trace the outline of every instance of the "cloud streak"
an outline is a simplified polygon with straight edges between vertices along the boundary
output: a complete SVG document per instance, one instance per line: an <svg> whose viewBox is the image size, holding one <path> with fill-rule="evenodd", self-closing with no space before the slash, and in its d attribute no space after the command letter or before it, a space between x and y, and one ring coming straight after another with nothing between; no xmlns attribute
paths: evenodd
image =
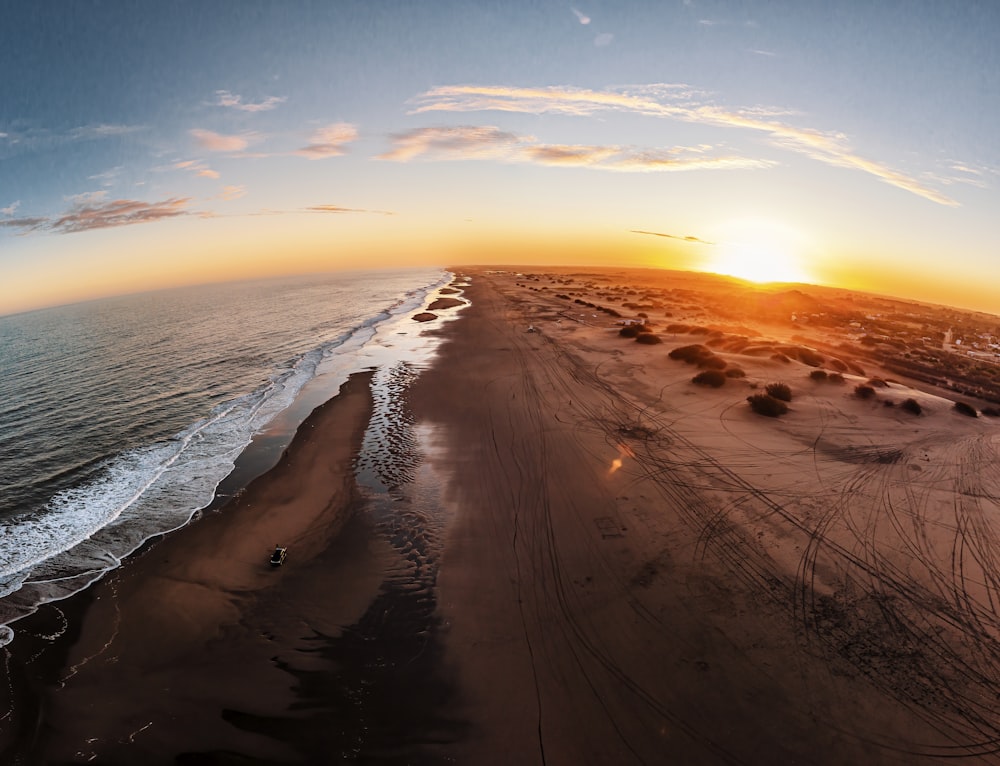
<svg viewBox="0 0 1000 766"><path fill-rule="evenodd" d="M711 147L675 147L667 149L639 149L634 147L611 145L606 146L541 143L536 137L503 131L494 126L461 126L420 128L393 136L393 147L376 158L384 160L406 162L418 159L443 160L485 160L567 167L584 167L623 172L658 172L703 169L734 169L765 168L774 165L771 161L735 156L713 156L707 153Z"/></svg>
<svg viewBox="0 0 1000 766"><path fill-rule="evenodd" d="M151 203L128 199L102 201L102 192L76 196L70 209L58 217L29 217L0 219L0 227L19 229L24 233L40 231L62 234L78 233L84 231L148 223L190 214L187 206L192 198L173 198Z"/></svg>
<svg viewBox="0 0 1000 766"><path fill-rule="evenodd" d="M358 133L356 126L350 123L339 122L331 124L319 129L311 136L309 144L296 151L295 154L314 160L343 155L345 151L343 147L347 144L357 139Z"/></svg>
<svg viewBox="0 0 1000 766"><path fill-rule="evenodd" d="M630 233L634 233L678 240L694 244L713 245L716 243L703 240L693 236L682 236L659 232L640 230L630 230Z"/></svg>
<svg viewBox="0 0 1000 766"><path fill-rule="evenodd" d="M353 213L367 213L391 216L396 214L390 211L351 208L328 204L313 205L305 209L310 212L334 214Z"/></svg>
<svg viewBox="0 0 1000 766"><path fill-rule="evenodd" d="M256 140L256 134L232 135L226 135L203 129L193 129L188 132L196 141L201 148L215 152L239 152L247 148L252 140Z"/></svg>
<svg viewBox="0 0 1000 766"><path fill-rule="evenodd" d="M679 85L654 85L637 92L579 89L561 87L533 88L458 85L434 88L417 97L411 114L442 111L447 112L500 111L536 114L550 113L578 116L588 116L607 111L638 114L704 125L764 133L772 144L831 166L861 171L903 190L941 205L958 206L956 201L907 174L879 162L862 157L852 150L844 134L797 126L775 118L786 113L770 109L729 109L695 99L690 87Z"/></svg>
<svg viewBox="0 0 1000 766"><path fill-rule="evenodd" d="M273 110L278 106L286 101L288 97L269 97L261 102L243 102L242 97L227 90L216 90L217 101L213 105L254 113Z"/></svg>

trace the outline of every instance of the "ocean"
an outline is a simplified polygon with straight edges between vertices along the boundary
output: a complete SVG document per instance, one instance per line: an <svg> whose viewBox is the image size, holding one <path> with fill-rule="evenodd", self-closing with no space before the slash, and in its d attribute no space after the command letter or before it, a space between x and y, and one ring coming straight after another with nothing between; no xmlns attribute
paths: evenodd
<svg viewBox="0 0 1000 766"><path fill-rule="evenodd" d="M452 275L438 268L400 271L355 272L183 288L112 298L0 318L0 646L12 640L17 619L35 610L40 603L66 598L101 577L152 537L180 528L209 506L249 444L270 439L278 452L307 413L335 392L351 373L387 364L416 363L433 355L434 344L410 318Z"/></svg>

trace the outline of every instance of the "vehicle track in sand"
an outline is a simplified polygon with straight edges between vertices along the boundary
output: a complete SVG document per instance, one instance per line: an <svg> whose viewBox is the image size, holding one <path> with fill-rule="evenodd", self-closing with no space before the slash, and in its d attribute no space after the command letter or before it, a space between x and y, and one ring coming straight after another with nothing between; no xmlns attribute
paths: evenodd
<svg viewBox="0 0 1000 766"><path fill-rule="evenodd" d="M610 445L636 422L654 436L629 444L642 481L649 481L698 534L694 557L717 556L743 584L788 607L803 639L831 657L847 662L878 688L921 717L938 735L939 742L904 744L885 741L882 746L923 757L981 756L1000 752L1000 724L994 715L1000 694L1000 566L1000 544L989 514L997 515L1000 471L995 440L985 434L970 438L938 433L923 443L839 447L823 440L836 409L822 404L812 454L817 464L843 463L842 472L822 471L828 478L811 508L826 508L808 520L795 512L795 501L759 489L738 467L796 458L760 448L741 438L748 459L721 465L699 441L680 428L661 395L654 404L636 405L616 379L616 386L565 349L558 350L558 367L580 384L605 390L605 402L600 411L587 412L585 428L602 427ZM791 574L757 545L748 530L768 518L804 542L796 571ZM916 456L929 445L941 452L942 469L931 487L922 471L914 482ZM933 544L927 529L954 531L948 556ZM941 517L938 506L947 493L954 495L953 523ZM676 460L662 445L670 445L694 459ZM727 426L727 409L718 416L722 429L737 437Z"/></svg>

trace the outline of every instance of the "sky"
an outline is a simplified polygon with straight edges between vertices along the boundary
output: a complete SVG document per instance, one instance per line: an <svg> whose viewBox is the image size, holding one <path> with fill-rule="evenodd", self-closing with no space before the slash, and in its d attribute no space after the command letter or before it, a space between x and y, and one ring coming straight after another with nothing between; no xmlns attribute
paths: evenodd
<svg viewBox="0 0 1000 766"><path fill-rule="evenodd" d="M714 271L756 280L802 281L1000 313L1000 45L1000 4L991 0L854 2L691 0L337 2L0 0L0 315L120 293L197 283L344 269L472 264L613 265Z"/></svg>

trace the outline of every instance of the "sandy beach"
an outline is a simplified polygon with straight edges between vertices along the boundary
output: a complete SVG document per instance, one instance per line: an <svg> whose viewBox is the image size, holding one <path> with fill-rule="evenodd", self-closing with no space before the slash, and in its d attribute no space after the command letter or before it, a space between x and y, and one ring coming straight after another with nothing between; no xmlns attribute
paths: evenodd
<svg viewBox="0 0 1000 766"><path fill-rule="evenodd" d="M25 619L7 653L0 737L3 763L822 764L928 764L952 757L971 763L1000 763L1000 467L1000 423L955 413L951 400L885 375L872 399L854 392L883 371L808 349L778 355L760 350L792 341L762 326L750 342L736 342L747 327L706 318L677 294L667 309L623 308L649 292L686 289L676 275L589 269L520 273L465 268L431 310L458 320L413 323L414 330L444 338L434 365L404 377L404 408L372 432L372 374L357 375L303 424L281 462L226 506L153 544L85 593ZM703 344L730 374L719 388L691 383L700 368L669 356L671 349ZM789 413L776 419L751 412L746 399L776 381L789 386ZM620 336L622 320L652 319L658 344ZM290 547L286 566L271 570L266 555L276 542ZM842 382L811 374L843 366ZM46 638L63 619L68 625L57 639ZM909 398L920 404L919 416L902 407Z"/></svg>

